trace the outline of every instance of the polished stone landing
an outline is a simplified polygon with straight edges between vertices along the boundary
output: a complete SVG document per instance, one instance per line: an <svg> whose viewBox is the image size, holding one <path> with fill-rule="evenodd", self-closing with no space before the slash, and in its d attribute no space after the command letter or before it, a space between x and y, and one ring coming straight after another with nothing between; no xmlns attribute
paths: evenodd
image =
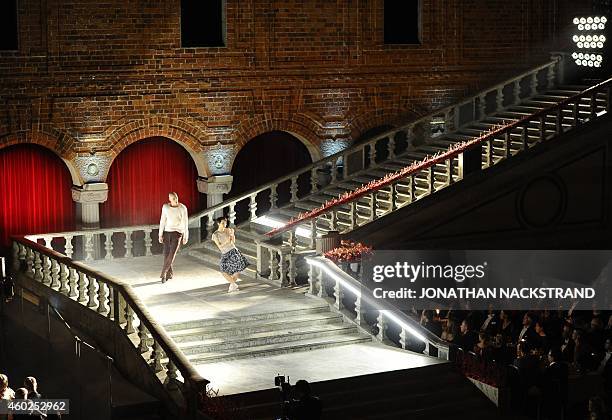
<svg viewBox="0 0 612 420"><path fill-rule="evenodd" d="M241 291L227 295L227 283L220 273L204 266L192 257L183 254L176 257L174 279L162 285L158 277L162 261L160 256L92 262L90 266L131 284L156 319L170 330L169 324L186 323L186 329L192 321L195 326L203 323L214 331L216 324L221 329L233 324L242 325L245 319L258 318L265 314L277 315L289 312L297 313L321 310L325 305L321 300L305 296L303 288L299 289L278 288L259 281L245 280L239 283ZM361 341L353 344L334 344L308 347L315 339L305 341L291 351L270 355L264 350L283 346L283 343L266 343L257 354L226 361L222 357L210 363L199 363L194 358L194 363L202 375L211 381L212 388L219 389L222 395L265 389L273 387L273 378L278 374L289 375L292 382L298 379L306 379L313 382L387 371L412 368L440 363L437 359L397 349L364 339L364 335L360 333Z"/></svg>

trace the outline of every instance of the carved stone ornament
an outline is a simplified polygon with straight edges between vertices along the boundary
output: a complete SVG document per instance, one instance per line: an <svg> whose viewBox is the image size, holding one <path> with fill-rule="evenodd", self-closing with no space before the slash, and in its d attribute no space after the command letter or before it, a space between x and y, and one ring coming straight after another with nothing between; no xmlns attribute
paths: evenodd
<svg viewBox="0 0 612 420"><path fill-rule="evenodd" d="M210 172L214 175L222 175L231 172L231 166L233 158L236 152L234 145L224 145L219 142L216 145L207 147L203 153L206 161L207 160Z"/></svg>
<svg viewBox="0 0 612 420"><path fill-rule="evenodd" d="M81 177L85 183L99 182L103 181L110 167L110 157L101 155L99 156L78 156L74 159L74 163Z"/></svg>
<svg viewBox="0 0 612 420"><path fill-rule="evenodd" d="M226 194L230 192L233 180L233 176L229 175L221 175L219 176L214 176L206 178L198 178L197 183L199 193L210 194Z"/></svg>

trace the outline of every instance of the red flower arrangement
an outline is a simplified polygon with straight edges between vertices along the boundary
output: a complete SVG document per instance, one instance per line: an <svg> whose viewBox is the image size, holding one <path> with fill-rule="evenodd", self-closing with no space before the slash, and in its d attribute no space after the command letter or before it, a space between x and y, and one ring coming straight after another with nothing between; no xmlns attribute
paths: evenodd
<svg viewBox="0 0 612 420"><path fill-rule="evenodd" d="M296 225L326 213L330 208L342 205L355 200L365 195L392 184L410 175L434 165L455 157L469 149L500 133L505 129L515 126L524 120L520 120L509 125L497 125L476 138L451 145L446 151L437 153L431 156L427 156L420 161L416 161L409 165L393 173L390 173L380 179L372 181L352 191L349 191L333 199L329 200L319 207L292 218L283 226L274 229L266 233L267 236L271 237L283 232Z"/></svg>
<svg viewBox="0 0 612 420"><path fill-rule="evenodd" d="M335 262L356 262L361 260L365 256L371 255L372 251L372 247L369 247L361 243L348 240L341 240L341 246L333 249L324 254L326 257Z"/></svg>

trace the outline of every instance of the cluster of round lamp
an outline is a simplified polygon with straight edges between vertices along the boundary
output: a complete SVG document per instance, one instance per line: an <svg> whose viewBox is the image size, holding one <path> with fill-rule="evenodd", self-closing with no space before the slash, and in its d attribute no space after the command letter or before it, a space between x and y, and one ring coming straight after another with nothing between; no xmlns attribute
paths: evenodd
<svg viewBox="0 0 612 420"><path fill-rule="evenodd" d="M572 22L577 26L577 30L581 32L572 36L572 39L579 51L573 52L572 57L578 66L589 67L602 67L603 59L604 45L606 41L606 37L603 33L606 27L607 20L607 16L592 16L588 17L575 17Z"/></svg>
<svg viewBox="0 0 612 420"><path fill-rule="evenodd" d="M596 54L582 53L573 52L572 57L575 61L577 65L581 66L596 67L601 67L602 62L603 58L601 54Z"/></svg>

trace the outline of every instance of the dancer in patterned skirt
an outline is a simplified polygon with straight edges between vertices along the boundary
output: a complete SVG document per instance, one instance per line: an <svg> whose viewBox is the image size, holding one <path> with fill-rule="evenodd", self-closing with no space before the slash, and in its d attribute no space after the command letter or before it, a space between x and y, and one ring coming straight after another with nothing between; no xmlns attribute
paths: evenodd
<svg viewBox="0 0 612 420"><path fill-rule="evenodd" d="M217 230L212 234L212 238L215 243L221 252L220 266L221 274L230 282L228 293L238 291L239 287L236 283L240 272L244 271L249 264L247 260L235 246L235 239L234 230L228 227L229 221L227 217L223 216L216 219L218 226Z"/></svg>

